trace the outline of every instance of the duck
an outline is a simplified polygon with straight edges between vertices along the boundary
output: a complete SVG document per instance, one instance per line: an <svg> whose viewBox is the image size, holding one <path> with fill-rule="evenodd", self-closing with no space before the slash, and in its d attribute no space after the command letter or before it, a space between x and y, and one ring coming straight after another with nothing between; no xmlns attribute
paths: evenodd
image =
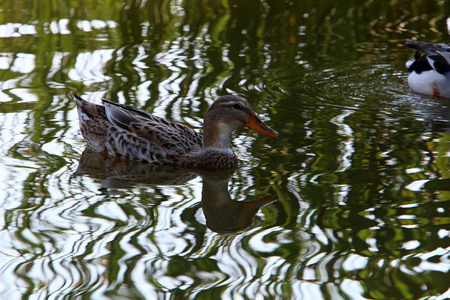
<svg viewBox="0 0 450 300"><path fill-rule="evenodd" d="M441 97L450 98L450 45L444 44L439 44L417 41L409 39L406 42L405 46L417 50L414 56L414 58L405 63L408 71L408 83L411 89L415 92L426 95L430 95L436 97Z"/></svg>
<svg viewBox="0 0 450 300"><path fill-rule="evenodd" d="M277 132L260 120L248 102L243 98L233 95L221 96L211 104L204 117L203 130L203 135L180 123L153 115L137 108L103 99L103 105L95 104L83 99L72 91L68 95L75 103L77 108L81 134L87 142L87 146L95 152L139 162L193 168L217 169L232 168L238 166L238 158L229 145L231 134L240 127L247 127L269 137L280 137Z"/></svg>

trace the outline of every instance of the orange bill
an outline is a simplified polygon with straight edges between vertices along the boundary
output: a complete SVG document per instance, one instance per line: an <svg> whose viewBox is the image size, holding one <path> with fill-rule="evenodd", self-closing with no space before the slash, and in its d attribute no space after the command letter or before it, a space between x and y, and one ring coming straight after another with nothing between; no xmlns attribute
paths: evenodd
<svg viewBox="0 0 450 300"><path fill-rule="evenodd" d="M253 112L250 122L245 125L245 126L254 130L266 136L271 137L279 137L279 134L274 130L261 121Z"/></svg>

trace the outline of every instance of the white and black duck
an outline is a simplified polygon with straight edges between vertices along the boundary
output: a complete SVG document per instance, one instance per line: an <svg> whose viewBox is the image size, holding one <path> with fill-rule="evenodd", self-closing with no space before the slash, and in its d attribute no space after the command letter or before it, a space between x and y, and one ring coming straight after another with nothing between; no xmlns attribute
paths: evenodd
<svg viewBox="0 0 450 300"><path fill-rule="evenodd" d="M412 48L417 49L413 59L407 62L406 65L408 72L408 83L411 89L415 92L436 97L441 97L450 98L450 45L444 44L438 44L416 41L407 39L405 46Z"/></svg>

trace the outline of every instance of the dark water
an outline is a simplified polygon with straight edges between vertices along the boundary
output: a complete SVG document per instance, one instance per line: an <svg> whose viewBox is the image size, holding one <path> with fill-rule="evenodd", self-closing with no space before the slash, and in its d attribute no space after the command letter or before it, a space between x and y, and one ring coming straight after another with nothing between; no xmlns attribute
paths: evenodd
<svg viewBox="0 0 450 300"><path fill-rule="evenodd" d="M445 1L79 1L17 0L0 2L0 203L1 221L0 238L0 299L411 299L446 299L450 297L450 204L450 99L436 99L411 93L407 85L404 63L414 54L401 46L407 38L450 43L450 5ZM98 104L102 97L141 108L160 116L171 118L199 129L208 106L218 95L233 94L246 98L269 125L281 133L278 139L267 138L245 130L237 130L231 144L241 160L238 168L229 172L198 173L115 160L87 151L79 130L75 106L66 95L71 90Z"/></svg>

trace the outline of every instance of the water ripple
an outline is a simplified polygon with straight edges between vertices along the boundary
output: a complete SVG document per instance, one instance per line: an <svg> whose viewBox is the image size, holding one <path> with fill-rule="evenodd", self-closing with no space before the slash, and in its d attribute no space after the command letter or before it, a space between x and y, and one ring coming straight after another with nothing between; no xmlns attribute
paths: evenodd
<svg viewBox="0 0 450 300"><path fill-rule="evenodd" d="M401 9L397 2L319 3L312 1L235 2L156 1L120 2L81 2L70 8L63 2L39 1L39 7L27 0L21 0L1 10L0 39L0 124L0 241L0 299L32 298L157 299L170 297L184 299L388 299L445 298L448 294L449 250L448 246L449 120L448 99L435 99L414 94L407 88L404 62L414 54L400 46L406 37L441 42L448 27L449 6L437 1L405 1ZM282 136L272 140L242 130L233 135L232 144L242 163L226 182L214 181L216 174L156 169L85 153L74 104L65 96L70 89L99 104L103 97L183 122L200 131L203 116L215 97L229 93L246 97L264 121L270 121ZM218 188L206 198L203 192L208 183Z"/></svg>

